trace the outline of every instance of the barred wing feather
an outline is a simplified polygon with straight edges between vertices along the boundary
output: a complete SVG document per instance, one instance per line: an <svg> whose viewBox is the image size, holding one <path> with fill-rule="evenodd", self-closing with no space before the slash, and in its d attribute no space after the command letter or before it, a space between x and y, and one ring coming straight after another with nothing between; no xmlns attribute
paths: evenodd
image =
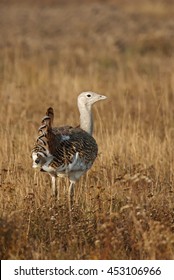
<svg viewBox="0 0 174 280"><path fill-rule="evenodd" d="M48 141L49 153L53 156L53 160L50 164L50 166L58 170L63 167L68 168L68 164L74 170L88 170L92 165L97 155L98 149L97 144L94 138L86 132L80 128L75 128L68 126L63 127L55 128L48 132L48 137L47 135ZM73 166L70 165L73 164Z"/></svg>

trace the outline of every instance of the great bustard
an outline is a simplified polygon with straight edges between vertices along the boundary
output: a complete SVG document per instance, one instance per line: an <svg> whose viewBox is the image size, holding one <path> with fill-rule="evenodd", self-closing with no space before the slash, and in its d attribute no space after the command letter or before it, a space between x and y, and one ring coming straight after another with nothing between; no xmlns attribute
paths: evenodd
<svg viewBox="0 0 174 280"><path fill-rule="evenodd" d="M80 114L80 126L76 127L67 126L59 127L52 127L54 115L53 110L51 107L47 109L46 116L42 119L42 123L38 130L39 134L32 152L33 164L33 168L40 168L40 170L48 172L50 174L52 181L52 192L53 196L57 197L56 176L64 177L68 177L70 181L69 192L71 204L73 200L75 182L88 170L90 169L98 153L98 147L96 142L92 135L93 129L92 105L96 102L107 98L106 97L90 91L88 92L82 92L78 97L77 102Z"/></svg>

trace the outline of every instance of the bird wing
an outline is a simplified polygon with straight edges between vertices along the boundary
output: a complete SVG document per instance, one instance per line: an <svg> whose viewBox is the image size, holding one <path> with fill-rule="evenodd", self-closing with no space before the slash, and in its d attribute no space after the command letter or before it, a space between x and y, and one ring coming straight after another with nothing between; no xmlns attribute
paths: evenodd
<svg viewBox="0 0 174 280"><path fill-rule="evenodd" d="M93 137L89 134L83 130L78 127L74 128L70 126L63 126L65 127L53 128L49 131L47 136L48 140L49 154L53 155L53 159L51 163L50 162L51 167L57 168L63 167L67 168L68 166L74 169L89 169L92 165L97 155L98 151L97 143Z"/></svg>

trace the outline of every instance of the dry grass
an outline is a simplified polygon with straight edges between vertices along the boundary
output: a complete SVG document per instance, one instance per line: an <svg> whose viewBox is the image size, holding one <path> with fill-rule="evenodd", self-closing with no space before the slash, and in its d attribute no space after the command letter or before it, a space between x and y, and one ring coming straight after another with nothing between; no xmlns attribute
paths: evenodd
<svg viewBox="0 0 174 280"><path fill-rule="evenodd" d="M1 259L174 259L174 114L174 62L173 58L174 42L174 23L173 19L174 7L173 1L89 1L79 5L78 1L68 1L72 4L62 1L43 1L41 7L38 0L34 6L28 1L16 1L1 2L0 13L0 102L1 106L0 115L0 253ZM68 209L67 196L67 182L60 180L61 190L61 199L59 203L53 202L50 197L50 179L48 175L39 173L35 176L31 166L30 152L36 136L39 123L48 106L54 106L56 115L55 124L78 124L78 112L76 106L76 98L79 92L89 89L107 95L108 99L95 107L95 137L99 146L99 155L93 167L86 176L81 179L76 187L76 204L71 214Z"/></svg>

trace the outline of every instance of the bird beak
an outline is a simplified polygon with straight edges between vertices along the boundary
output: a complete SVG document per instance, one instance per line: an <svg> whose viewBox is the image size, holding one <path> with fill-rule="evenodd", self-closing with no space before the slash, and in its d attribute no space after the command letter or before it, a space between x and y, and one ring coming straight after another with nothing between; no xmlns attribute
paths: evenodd
<svg viewBox="0 0 174 280"><path fill-rule="evenodd" d="M106 99L107 97L103 95L100 95L100 99Z"/></svg>

